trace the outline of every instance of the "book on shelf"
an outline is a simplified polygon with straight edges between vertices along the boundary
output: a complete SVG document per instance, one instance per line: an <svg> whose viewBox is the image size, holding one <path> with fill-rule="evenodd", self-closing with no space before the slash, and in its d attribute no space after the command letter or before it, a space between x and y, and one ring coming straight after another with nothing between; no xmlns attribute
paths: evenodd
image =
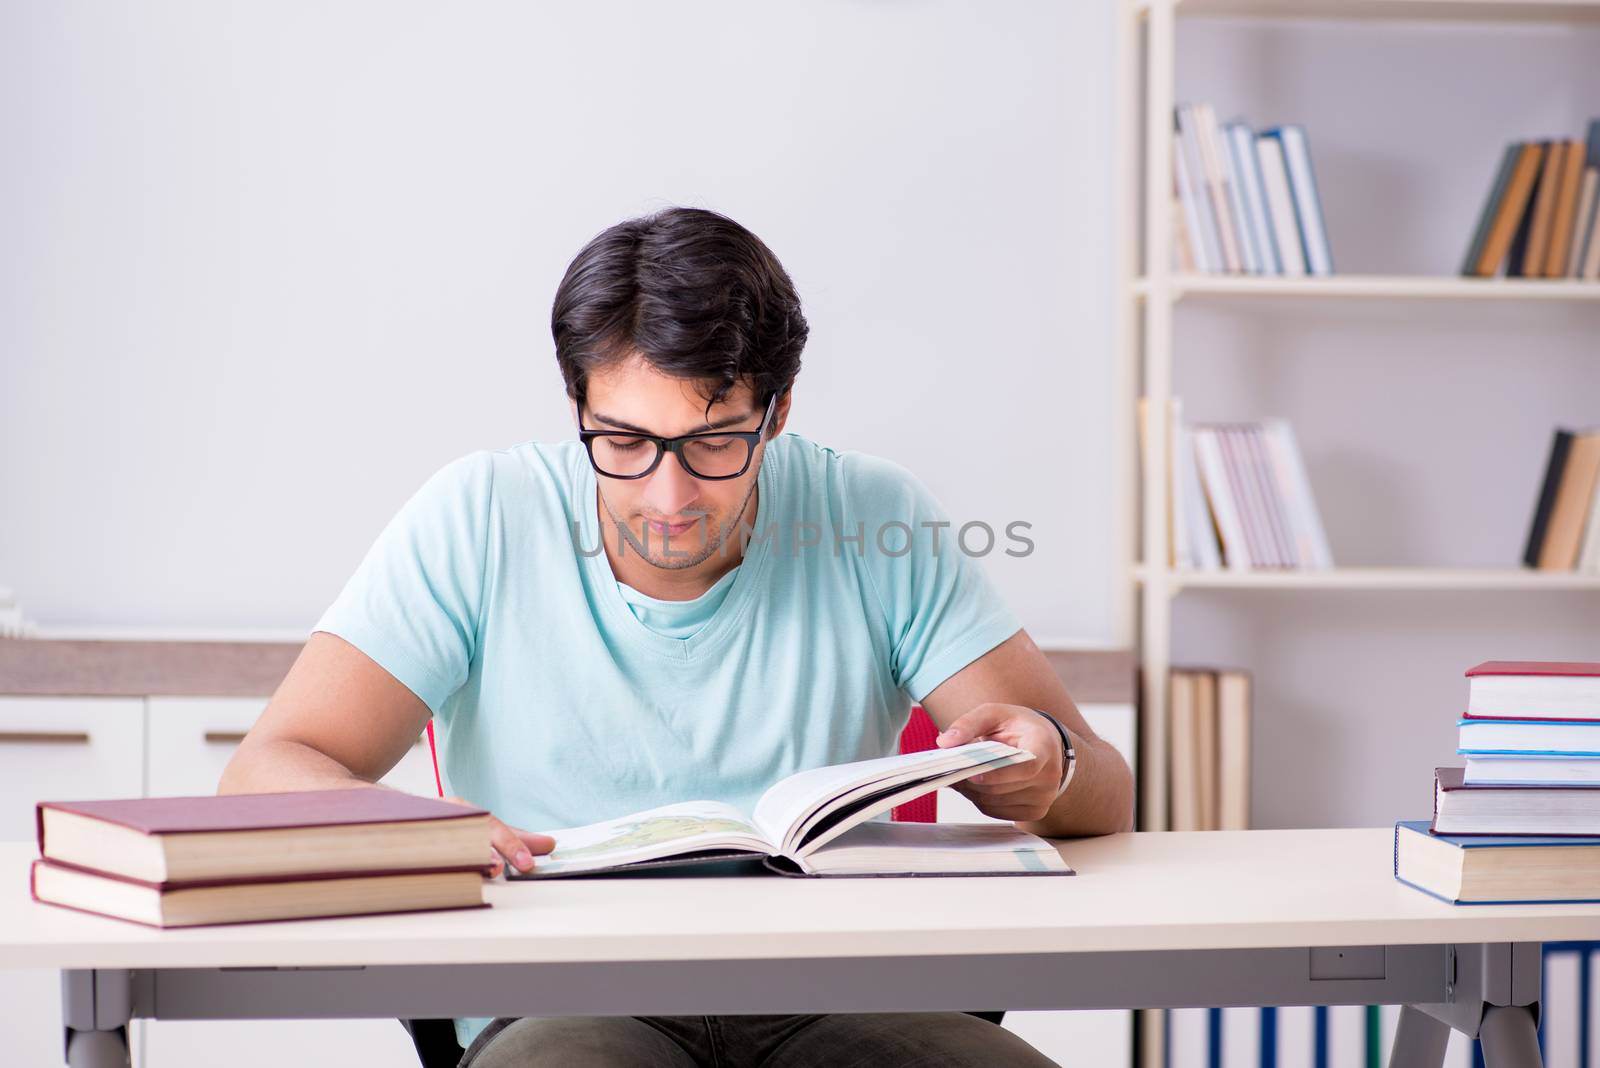
<svg viewBox="0 0 1600 1068"><path fill-rule="evenodd" d="M766 791L748 814L722 802L691 800L578 827L550 831L556 847L528 873L507 872L508 880L532 880L753 859L782 874L816 876L1073 874L1053 845L1012 826L867 823L900 803L983 773L1034 759L1031 753L990 739L963 745L806 770L781 779Z"/></svg>
<svg viewBox="0 0 1600 1068"><path fill-rule="evenodd" d="M1503 150L1468 245L1461 271L1462 275L1489 278L1504 270L1506 277L1600 280L1600 119L1590 120L1585 139L1552 139L1512 143Z"/></svg>
<svg viewBox="0 0 1600 1068"><path fill-rule="evenodd" d="M1574 571L1600 575L1600 430L1578 431L1559 428L1554 433L1523 556L1524 565L1546 571Z"/></svg>
<svg viewBox="0 0 1600 1068"><path fill-rule="evenodd" d="M1243 671L1177 668L1170 673L1168 766L1169 826L1172 830L1247 830L1250 824L1251 678Z"/></svg>
<svg viewBox="0 0 1600 1068"><path fill-rule="evenodd" d="M1333 567L1332 554L1295 436L1287 420L1271 418L1256 423L1189 424L1183 417L1182 398L1173 397L1169 408L1167 478L1169 565L1179 570L1324 569ZM1148 410L1144 398L1138 403L1141 453L1148 458Z"/></svg>
<svg viewBox="0 0 1600 1068"><path fill-rule="evenodd" d="M490 870L488 811L372 786L299 792L41 802L36 807L36 833L40 856L31 869L30 887L35 900L157 926L179 926L484 906L482 882Z"/></svg>
<svg viewBox="0 0 1600 1068"><path fill-rule="evenodd" d="M1286 125L1256 133L1242 120L1219 124L1213 107L1203 104L1178 104L1174 114L1173 181L1176 198L1174 256L1179 269L1213 273L1299 276L1332 274L1333 264L1307 137L1302 126Z"/></svg>
<svg viewBox="0 0 1600 1068"><path fill-rule="evenodd" d="M1397 821L1394 836L1393 873L1396 880L1453 904L1496 904L1600 901L1600 837L1575 836L1557 837L1437 835L1430 831L1430 820Z"/></svg>

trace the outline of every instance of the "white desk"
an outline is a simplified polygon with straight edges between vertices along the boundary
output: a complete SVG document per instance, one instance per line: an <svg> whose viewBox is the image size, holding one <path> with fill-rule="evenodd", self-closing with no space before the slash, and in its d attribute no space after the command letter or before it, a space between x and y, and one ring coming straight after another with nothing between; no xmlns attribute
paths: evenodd
<svg viewBox="0 0 1600 1068"><path fill-rule="evenodd" d="M1600 905L1451 907L1392 881L1390 829L1358 830L1137 834L1061 843L1076 878L841 880L667 878L490 884L492 909L160 931L31 903L26 893L29 846L0 846L0 966L61 968L72 1065L122 1064L121 1028L132 1017L199 1019L803 1012L1345 1004L1403 1004L1393 1065L1439 1065L1450 1025L1480 1038L1494 1068L1539 1064L1533 1028L1539 995L1539 942L1600 938Z"/></svg>

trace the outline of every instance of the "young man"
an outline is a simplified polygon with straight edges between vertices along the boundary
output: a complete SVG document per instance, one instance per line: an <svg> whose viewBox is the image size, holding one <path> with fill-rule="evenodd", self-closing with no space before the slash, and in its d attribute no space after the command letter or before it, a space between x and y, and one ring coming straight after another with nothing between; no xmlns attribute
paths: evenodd
<svg viewBox="0 0 1600 1068"><path fill-rule="evenodd" d="M891 754L913 700L924 705L948 746L988 736L1032 751L1039 759L969 781L961 789L983 811L1045 835L1100 834L1131 826L1132 780L1124 760L1088 728L1055 672L991 587L928 491L900 466L784 433L808 329L791 281L768 247L743 227L708 210L672 209L607 229L578 253L557 291L552 317L556 354L581 440L474 453L443 468L398 512L317 626L299 659L227 768L220 793L369 784L389 771L433 717L442 742L446 792L491 810L494 871L530 869L553 842L538 831L583 824L689 798L717 798L747 808L771 782L800 769ZM762 1064L784 1068L837 1062L846 1051L861 1064L1048 1064L1016 1036L968 1014L456 1020L470 1066Z"/></svg>

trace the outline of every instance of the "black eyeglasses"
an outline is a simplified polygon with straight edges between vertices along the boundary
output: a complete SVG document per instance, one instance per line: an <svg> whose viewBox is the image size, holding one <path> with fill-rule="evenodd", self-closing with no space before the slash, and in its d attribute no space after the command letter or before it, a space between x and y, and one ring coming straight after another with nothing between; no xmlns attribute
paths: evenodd
<svg viewBox="0 0 1600 1068"><path fill-rule="evenodd" d="M599 474L616 479L636 479L646 477L658 467L665 452L670 451L690 475L703 480L724 480L736 478L744 474L773 414L778 393L770 398L759 427L752 431L713 430L669 438L629 431L592 430L582 427L581 403L579 407L579 436L585 445L593 467Z"/></svg>

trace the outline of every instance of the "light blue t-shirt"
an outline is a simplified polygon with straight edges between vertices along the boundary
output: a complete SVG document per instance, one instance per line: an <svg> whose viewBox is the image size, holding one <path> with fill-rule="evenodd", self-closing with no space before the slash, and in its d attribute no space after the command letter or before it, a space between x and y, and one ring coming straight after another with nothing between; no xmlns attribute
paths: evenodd
<svg viewBox="0 0 1600 1068"><path fill-rule="evenodd" d="M436 472L391 521L315 628L353 643L423 700L434 714L445 792L469 799L515 827L538 832L584 824L682 800L720 800L749 812L767 786L802 769L892 754L912 703L1016 632L1020 625L959 541L931 492L899 465L860 453L837 452L789 432L769 441L758 475L757 513L742 562L693 602L664 602L619 584L598 541L596 479L580 442L530 443L467 455ZM456 1020L457 1037L465 1048L488 1019Z"/></svg>

